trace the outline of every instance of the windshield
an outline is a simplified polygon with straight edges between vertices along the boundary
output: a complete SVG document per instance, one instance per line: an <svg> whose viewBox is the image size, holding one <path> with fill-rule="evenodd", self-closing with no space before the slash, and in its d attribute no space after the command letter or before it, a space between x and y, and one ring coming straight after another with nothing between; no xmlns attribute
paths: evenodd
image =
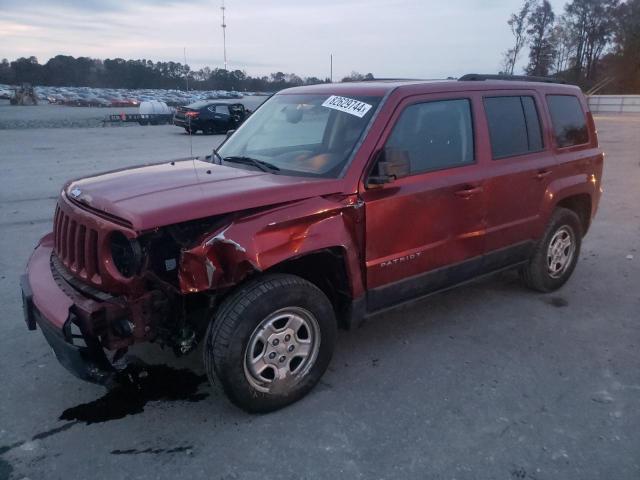
<svg viewBox="0 0 640 480"><path fill-rule="evenodd" d="M247 159L260 161L273 167L270 172L291 175L314 176L334 178L338 177L380 101L380 97L344 97L332 95L302 94L280 94L272 97L251 116L220 148L218 152L223 159L236 162L234 166L247 165ZM245 159L244 163L237 163L239 159Z"/></svg>

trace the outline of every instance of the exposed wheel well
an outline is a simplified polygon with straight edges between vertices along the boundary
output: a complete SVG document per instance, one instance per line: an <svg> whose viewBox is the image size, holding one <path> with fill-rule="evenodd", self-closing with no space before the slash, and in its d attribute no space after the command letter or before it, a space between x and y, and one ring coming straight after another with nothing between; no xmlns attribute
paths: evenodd
<svg viewBox="0 0 640 480"><path fill-rule="evenodd" d="M582 235L584 236L588 231L591 221L591 212L592 204L590 196L587 194L580 194L578 195L570 196L558 202L557 207L561 207L569 209L575 212L580 219L582 227Z"/></svg>
<svg viewBox="0 0 640 480"><path fill-rule="evenodd" d="M351 296L345 262L345 251L341 248L337 247L322 250L299 257L288 260L275 266L267 271L272 272L287 273L299 276L312 283L322 290L332 303L341 327L347 328L346 319L351 303Z"/></svg>

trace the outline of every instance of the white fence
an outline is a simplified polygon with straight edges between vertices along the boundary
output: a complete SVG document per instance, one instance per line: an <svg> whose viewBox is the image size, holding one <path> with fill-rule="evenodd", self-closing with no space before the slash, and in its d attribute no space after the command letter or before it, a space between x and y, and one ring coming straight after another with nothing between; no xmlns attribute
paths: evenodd
<svg viewBox="0 0 640 480"><path fill-rule="evenodd" d="M590 109L594 114L601 113L640 113L640 95L593 95L588 98Z"/></svg>

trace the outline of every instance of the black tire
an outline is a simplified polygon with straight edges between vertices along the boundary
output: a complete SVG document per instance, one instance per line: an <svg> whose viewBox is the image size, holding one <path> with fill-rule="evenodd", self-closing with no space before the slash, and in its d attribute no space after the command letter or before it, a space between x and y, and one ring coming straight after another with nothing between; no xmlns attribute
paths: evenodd
<svg viewBox="0 0 640 480"><path fill-rule="evenodd" d="M337 325L334 311L330 301L321 290L311 283L297 276L282 274L273 274L255 279L240 287L221 304L215 317L210 323L205 338L204 363L209 380L213 385L218 378L228 398L237 406L251 413L263 413L279 409L301 399L317 384L330 362L334 348ZM272 385L273 391L266 391L255 385L255 381L248 371L248 349L250 341L254 342L257 334L266 320L291 307L314 317L317 337L308 336L312 339L316 338L318 343L314 348L314 355L300 362L307 362L300 374L291 374L293 384L279 390ZM257 356L266 359L268 349L283 348L284 342L278 347L273 347L269 340ZM286 361L286 370L293 368L295 353ZM275 363L276 359L265 361ZM278 374L274 368L274 378ZM297 332L293 341L298 338Z"/></svg>
<svg viewBox="0 0 640 480"><path fill-rule="evenodd" d="M543 237L538 243L530 260L521 270L521 276L528 287L539 292L550 292L558 289L565 284L572 274L579 258L582 238L582 226L579 218L574 211L564 208L557 208L553 213ZM564 232L569 233L575 246L571 258L561 270L556 275L552 275L548 256L550 245L555 236Z"/></svg>

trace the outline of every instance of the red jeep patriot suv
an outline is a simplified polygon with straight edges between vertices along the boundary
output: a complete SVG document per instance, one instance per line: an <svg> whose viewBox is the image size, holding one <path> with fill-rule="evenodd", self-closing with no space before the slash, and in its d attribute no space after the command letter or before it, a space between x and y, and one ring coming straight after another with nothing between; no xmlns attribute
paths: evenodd
<svg viewBox="0 0 640 480"><path fill-rule="evenodd" d="M53 232L42 238L30 259L22 284L25 314L29 329L39 326L60 362L81 379L108 384L117 372L114 363L133 343L154 341L172 347L178 355L189 353L202 339L205 369L211 381L218 380L233 403L249 411L266 412L292 403L313 389L331 360L338 325L348 327L374 313L506 268L518 268L526 285L544 293L565 284L577 264L581 243L599 204L603 157L585 98L576 86L469 74L458 81L384 81L310 86L285 90L271 97L209 157L167 162L107 173L67 183L61 192L55 212Z"/></svg>

